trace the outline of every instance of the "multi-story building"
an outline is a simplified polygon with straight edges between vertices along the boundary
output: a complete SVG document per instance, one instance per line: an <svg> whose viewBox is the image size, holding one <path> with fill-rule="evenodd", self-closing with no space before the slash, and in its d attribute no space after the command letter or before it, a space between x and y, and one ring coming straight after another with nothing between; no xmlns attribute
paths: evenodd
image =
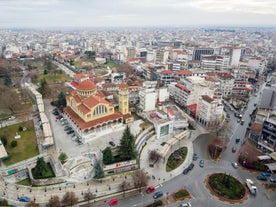
<svg viewBox="0 0 276 207"><path fill-rule="evenodd" d="M216 70L218 71L223 70L227 70L229 65L229 57L225 56L213 55L202 55L201 58L201 69L207 71L212 71Z"/></svg>
<svg viewBox="0 0 276 207"><path fill-rule="evenodd" d="M230 60L229 59L230 66L238 68L237 67L239 66L239 62L241 57L241 48L237 47L229 46L223 46L225 47L220 48L220 55L228 56Z"/></svg>
<svg viewBox="0 0 276 207"><path fill-rule="evenodd" d="M155 110L156 106L157 97L156 86L157 82L155 81L145 81L143 85L144 86L140 88L139 95L139 104L138 108L142 111L147 112L147 111L151 111Z"/></svg>
<svg viewBox="0 0 276 207"><path fill-rule="evenodd" d="M193 55L193 60L201 61L199 60L201 60L201 56L204 55L213 55L214 53L214 49L210 48L196 48L195 50L194 48Z"/></svg>
<svg viewBox="0 0 276 207"><path fill-rule="evenodd" d="M232 90L234 86L234 76L230 75L232 74L226 73L217 73L216 76L217 78L220 82L220 89L222 93L223 96L228 96L232 94Z"/></svg>
<svg viewBox="0 0 276 207"><path fill-rule="evenodd" d="M261 137L258 142L258 144L263 150L263 151L271 153L276 151L276 113L275 109L265 121L264 121L262 129Z"/></svg>
<svg viewBox="0 0 276 207"><path fill-rule="evenodd" d="M214 126L220 123L221 123L221 121L223 113L223 106L220 102L220 101L214 99L207 95L203 95L198 99L197 106L196 115L197 119L203 126L210 127Z"/></svg>
<svg viewBox="0 0 276 207"><path fill-rule="evenodd" d="M164 70L160 73L159 74L159 81L164 84L170 84L171 82L175 82L175 75L173 71L169 70Z"/></svg>
<svg viewBox="0 0 276 207"><path fill-rule="evenodd" d="M234 80L234 85L232 89L232 95L240 97L244 97L249 95L251 91L251 88L248 88L247 85L248 84L246 79L244 78L238 78Z"/></svg>

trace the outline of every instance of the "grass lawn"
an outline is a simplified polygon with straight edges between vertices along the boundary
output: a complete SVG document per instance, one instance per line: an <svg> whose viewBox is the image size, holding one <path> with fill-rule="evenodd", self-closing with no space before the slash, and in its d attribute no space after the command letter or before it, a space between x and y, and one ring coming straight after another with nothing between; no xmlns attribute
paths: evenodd
<svg viewBox="0 0 276 207"><path fill-rule="evenodd" d="M238 180L231 176L223 173L217 173L210 176L208 182L211 188L219 195L226 198L235 200L240 199L245 196L245 188Z"/></svg>
<svg viewBox="0 0 276 207"><path fill-rule="evenodd" d="M3 134L7 137L8 141L7 145L5 146L6 150L10 157L2 161L6 165L10 165L18 162L35 156L39 154L38 148L37 146L37 142L33 121L31 120L32 121L23 122L13 125L6 127L0 129L0 138ZM17 146L13 148L11 146L11 141L16 139L13 138L16 134L17 131L20 136L21 134L21 138L16 140L17 142ZM18 129L20 126L25 127L28 129L26 131L18 132L19 130Z"/></svg>
<svg viewBox="0 0 276 207"><path fill-rule="evenodd" d="M47 74L40 74L38 78L33 80L33 83L36 84L40 82L40 80L41 80L45 79L48 84L58 83L62 83L70 80L72 79L66 74L64 72L60 73L53 73L55 72L51 73L50 72Z"/></svg>
<svg viewBox="0 0 276 207"><path fill-rule="evenodd" d="M18 182L16 183L20 185L30 186L31 184L30 179L28 178L25 179Z"/></svg>
<svg viewBox="0 0 276 207"><path fill-rule="evenodd" d="M185 159L187 154L187 149L188 151L187 147L183 147L175 151L169 156L166 166L166 172L169 172L175 169L183 163ZM176 155L180 157L180 159L176 159Z"/></svg>
<svg viewBox="0 0 276 207"><path fill-rule="evenodd" d="M179 190L179 191L175 193L175 198L182 198L188 196L189 196L189 192L187 190L183 189Z"/></svg>

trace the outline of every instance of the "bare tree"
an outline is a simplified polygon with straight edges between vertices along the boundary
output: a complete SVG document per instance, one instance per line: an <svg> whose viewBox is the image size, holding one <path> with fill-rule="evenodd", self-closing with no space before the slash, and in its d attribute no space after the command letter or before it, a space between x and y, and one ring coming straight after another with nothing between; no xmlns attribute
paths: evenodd
<svg viewBox="0 0 276 207"><path fill-rule="evenodd" d="M11 114L14 114L16 110L20 109L21 105L21 104L18 103L20 102L19 97L15 90L4 86L1 86L0 88L1 106L10 110Z"/></svg>
<svg viewBox="0 0 276 207"><path fill-rule="evenodd" d="M47 202L46 207L61 207L61 204L58 196L53 196L53 197L49 199L48 204Z"/></svg>
<svg viewBox="0 0 276 207"><path fill-rule="evenodd" d="M92 191L91 193L90 188L88 191L84 193L84 198L88 203L89 205L90 200L91 200L96 197L93 193L92 195Z"/></svg>
<svg viewBox="0 0 276 207"><path fill-rule="evenodd" d="M137 189L138 187L141 192L141 188L147 186L148 182L150 178L145 172L143 169L137 169L139 170L135 170L133 174L132 174L134 185Z"/></svg>
<svg viewBox="0 0 276 207"><path fill-rule="evenodd" d="M62 200L62 204L66 206L72 206L76 204L77 204L78 200L78 199L75 194L74 192L66 192L63 197Z"/></svg>
<svg viewBox="0 0 276 207"><path fill-rule="evenodd" d="M162 157L158 151L156 150L151 150L149 153L148 159L150 163L154 164L153 165L161 161L161 157Z"/></svg>
<svg viewBox="0 0 276 207"><path fill-rule="evenodd" d="M24 206L26 207L39 207L39 204L35 203L35 201L33 201L29 202L29 203Z"/></svg>

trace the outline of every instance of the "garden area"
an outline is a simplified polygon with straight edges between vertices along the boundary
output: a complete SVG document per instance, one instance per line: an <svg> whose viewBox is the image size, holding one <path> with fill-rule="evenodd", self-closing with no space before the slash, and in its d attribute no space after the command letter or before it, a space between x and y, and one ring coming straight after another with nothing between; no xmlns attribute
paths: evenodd
<svg viewBox="0 0 276 207"><path fill-rule="evenodd" d="M191 198L191 196L189 192L185 189L180 189L180 190L174 193L173 192L173 196L175 200L176 201L182 201L188 198Z"/></svg>
<svg viewBox="0 0 276 207"><path fill-rule="evenodd" d="M46 163L43 158L39 158L38 157L37 162L35 167L31 169L32 174L34 179L43 179L48 178L55 177L55 174L52 168L50 162Z"/></svg>
<svg viewBox="0 0 276 207"><path fill-rule="evenodd" d="M217 174L212 174L208 179L208 183L213 192L217 194L218 196L233 200L238 200L244 197L245 195L246 190L245 188L240 181L231 176L226 174L227 173L215 173Z"/></svg>
<svg viewBox="0 0 276 207"><path fill-rule="evenodd" d="M10 165L21 161L35 156L39 154L38 148L37 146L37 142L33 121L26 121L28 122L23 122L5 127L4 128L0 128L0 137L3 144L8 154L8 157L3 160L4 165ZM14 138L17 134L21 136L21 138L17 139Z"/></svg>
<svg viewBox="0 0 276 207"><path fill-rule="evenodd" d="M187 149L188 151L187 147L183 147L175 151L169 156L166 166L166 172L169 172L175 169L183 163L185 159L187 154Z"/></svg>

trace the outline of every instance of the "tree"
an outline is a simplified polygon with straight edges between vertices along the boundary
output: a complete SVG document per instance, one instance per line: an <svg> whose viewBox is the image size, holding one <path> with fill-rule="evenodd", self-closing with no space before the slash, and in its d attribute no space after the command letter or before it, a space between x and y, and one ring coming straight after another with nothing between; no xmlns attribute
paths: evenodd
<svg viewBox="0 0 276 207"><path fill-rule="evenodd" d="M12 140L11 143L11 147L14 148L17 146L17 141L16 140Z"/></svg>
<svg viewBox="0 0 276 207"><path fill-rule="evenodd" d="M111 148L109 147L107 147L102 151L103 155L103 162L105 165L112 164L114 162L114 158L112 154Z"/></svg>
<svg viewBox="0 0 276 207"><path fill-rule="evenodd" d="M104 177L104 173L102 167L102 166L99 160L96 160L94 165L94 169L95 173L94 178L99 179Z"/></svg>
<svg viewBox="0 0 276 207"><path fill-rule="evenodd" d="M35 203L35 201L30 201L29 203L24 206L27 207L39 207L39 204Z"/></svg>
<svg viewBox="0 0 276 207"><path fill-rule="evenodd" d="M63 151L59 156L58 158L63 165L66 161L68 157Z"/></svg>
<svg viewBox="0 0 276 207"><path fill-rule="evenodd" d="M89 59L96 57L95 56L95 51L85 51L84 55L85 53Z"/></svg>
<svg viewBox="0 0 276 207"><path fill-rule="evenodd" d="M61 204L58 196L53 196L53 197L49 199L48 204L47 202L46 207L61 207Z"/></svg>
<svg viewBox="0 0 276 207"><path fill-rule="evenodd" d="M1 107L6 108L10 110L11 114L14 114L16 110L20 109L21 108L21 104L19 104L20 102L19 97L15 90L13 88L9 88L5 86L0 86L0 95L1 99L0 104Z"/></svg>
<svg viewBox="0 0 276 207"><path fill-rule="evenodd" d="M95 199L95 195L93 195L91 191L90 192L90 188L88 191L84 193L84 200L88 202L89 205L90 199L91 201L94 197Z"/></svg>
<svg viewBox="0 0 276 207"><path fill-rule="evenodd" d="M44 97L46 95L46 91L47 83L45 79L43 79L40 81L40 85L38 89L37 89L39 93L42 93L40 94Z"/></svg>
<svg viewBox="0 0 276 207"><path fill-rule="evenodd" d="M120 157L121 160L124 161L130 160L136 158L135 143L134 136L131 134L129 126L126 126L126 129L124 130L122 138L121 138L119 147Z"/></svg>
<svg viewBox="0 0 276 207"><path fill-rule="evenodd" d="M153 165L159 162L160 161L162 156L160 154L157 150L151 150L149 153L149 158L148 156L149 162L153 163Z"/></svg>
<svg viewBox="0 0 276 207"><path fill-rule="evenodd" d="M12 85L12 81L9 74L7 72L4 76L4 85L9 87L10 86Z"/></svg>
<svg viewBox="0 0 276 207"><path fill-rule="evenodd" d="M39 177L44 176L47 171L47 165L45 161L44 162L44 158L38 158L36 164L36 165L32 170L32 171L34 175L34 176Z"/></svg>
<svg viewBox="0 0 276 207"><path fill-rule="evenodd" d="M134 186L140 190L141 192L141 188L147 186L148 184L148 182L150 178L145 172L143 169L138 169L137 171L136 169L132 175L133 180L134 184Z"/></svg>
<svg viewBox="0 0 276 207"><path fill-rule="evenodd" d="M6 146L8 142L6 135L2 135L1 138L0 138L3 145Z"/></svg>
<svg viewBox="0 0 276 207"><path fill-rule="evenodd" d="M63 92L59 92L61 93L58 95L58 98L56 102L56 106L59 108L65 107L66 105L66 97L64 93Z"/></svg>
<svg viewBox="0 0 276 207"><path fill-rule="evenodd" d="M62 200L62 204L66 206L72 206L76 204L77 204L78 200L78 199L75 194L74 192L66 192L63 197Z"/></svg>

